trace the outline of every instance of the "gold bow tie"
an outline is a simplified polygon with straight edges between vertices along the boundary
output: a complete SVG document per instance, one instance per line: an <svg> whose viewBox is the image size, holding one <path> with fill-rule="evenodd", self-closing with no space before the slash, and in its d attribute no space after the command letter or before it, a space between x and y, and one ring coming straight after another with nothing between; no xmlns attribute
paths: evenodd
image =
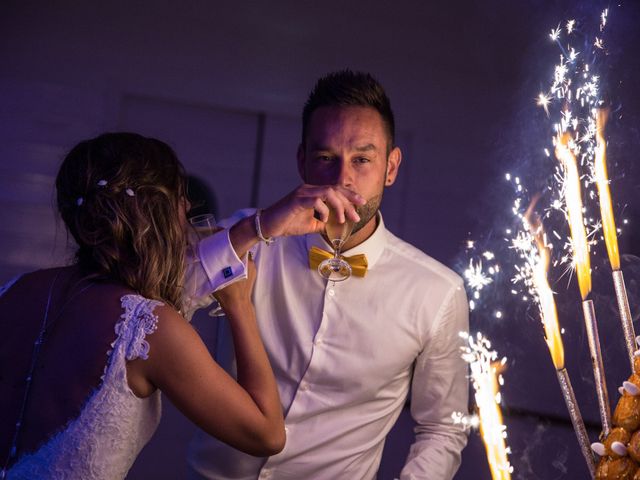
<svg viewBox="0 0 640 480"><path fill-rule="evenodd" d="M364 277L368 268L368 264L365 253L351 256L340 256L351 265L353 275L360 277ZM323 260L333 258L333 254L323 249L314 246L313 245L309 251L309 265L311 269L317 270L318 266Z"/></svg>

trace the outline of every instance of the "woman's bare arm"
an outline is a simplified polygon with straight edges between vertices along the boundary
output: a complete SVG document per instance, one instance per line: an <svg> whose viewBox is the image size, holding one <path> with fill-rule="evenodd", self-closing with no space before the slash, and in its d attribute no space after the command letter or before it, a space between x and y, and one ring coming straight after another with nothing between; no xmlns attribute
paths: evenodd
<svg viewBox="0 0 640 480"><path fill-rule="evenodd" d="M250 300L250 291L256 275L251 261L249 279L231 285L216 294L227 315L234 339L238 376L237 382L231 377L213 360L206 347L196 332L174 309L165 306L156 309L159 318L157 331L147 337L150 347L148 360L139 359L129 363L128 372L129 383L136 394L142 396L149 395L154 386L159 388L183 414L209 434L238 449L256 456L268 456L281 452L285 442L284 420L276 382L255 321L255 312Z"/></svg>

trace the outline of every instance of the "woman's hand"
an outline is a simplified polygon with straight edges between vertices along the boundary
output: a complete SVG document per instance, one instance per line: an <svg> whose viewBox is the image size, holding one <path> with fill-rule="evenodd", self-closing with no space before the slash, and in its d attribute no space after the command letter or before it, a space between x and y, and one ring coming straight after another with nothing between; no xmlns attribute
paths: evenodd
<svg viewBox="0 0 640 480"><path fill-rule="evenodd" d="M238 307L251 305L251 296L256 276L256 270L255 263L248 253L247 268L247 279L235 282L221 290L216 291L214 295L220 304L223 310L227 311Z"/></svg>

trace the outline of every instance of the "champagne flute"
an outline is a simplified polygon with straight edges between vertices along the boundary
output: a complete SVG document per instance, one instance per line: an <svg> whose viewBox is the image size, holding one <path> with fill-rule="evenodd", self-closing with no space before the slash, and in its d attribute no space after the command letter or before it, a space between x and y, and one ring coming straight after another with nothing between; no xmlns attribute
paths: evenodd
<svg viewBox="0 0 640 480"><path fill-rule="evenodd" d="M216 226L215 218L212 213L207 213L194 216L189 218L189 222L192 227L194 232L199 240L200 240L214 233Z"/></svg>
<svg viewBox="0 0 640 480"><path fill-rule="evenodd" d="M192 228L192 232L196 238L192 238L194 242L192 246L192 257L194 262L200 262L199 257L197 254L197 242L211 235L217 231L214 215L210 213L197 215L189 218L189 222ZM209 312L209 316L224 316L225 314L218 301L211 295L212 302L211 304L212 308Z"/></svg>
<svg viewBox="0 0 640 480"><path fill-rule="evenodd" d="M344 244L351 234L355 223L347 218L340 224L334 211L330 210L329 217L325 225L325 234L334 251L334 256L321 262L318 266L318 271L323 278L336 282L345 280L350 277L352 270L350 265L341 256L341 250Z"/></svg>

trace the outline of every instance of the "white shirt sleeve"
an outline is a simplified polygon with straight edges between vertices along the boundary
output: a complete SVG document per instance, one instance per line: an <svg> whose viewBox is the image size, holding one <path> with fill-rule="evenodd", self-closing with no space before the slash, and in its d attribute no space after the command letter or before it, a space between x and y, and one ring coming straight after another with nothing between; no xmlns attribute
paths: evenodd
<svg viewBox="0 0 640 480"><path fill-rule="evenodd" d="M205 273L208 284L209 293L212 293L229 285L239 280L247 278L246 266L236 253L231 244L228 228L223 230L200 241L198 245L198 253L201 265Z"/></svg>
<svg viewBox="0 0 640 480"><path fill-rule="evenodd" d="M195 312L210 305L214 299L212 294L216 291L247 277L246 267L242 260L238 257L230 242L228 229L224 229L200 241L198 245L198 258L187 258L184 285L183 312L184 317L190 321Z"/></svg>
<svg viewBox="0 0 640 480"><path fill-rule="evenodd" d="M454 425L451 416L453 412L468 412L468 365L461 357L462 341L458 332L468 331L468 304L462 280L446 296L440 309L432 332L427 341L424 349L416 361L412 385L411 402L411 414L417 424L414 430L416 437L400 476L401 480L433 479L447 480L453 477L459 466L461 459L461 452L467 442L467 435L460 425Z"/></svg>

